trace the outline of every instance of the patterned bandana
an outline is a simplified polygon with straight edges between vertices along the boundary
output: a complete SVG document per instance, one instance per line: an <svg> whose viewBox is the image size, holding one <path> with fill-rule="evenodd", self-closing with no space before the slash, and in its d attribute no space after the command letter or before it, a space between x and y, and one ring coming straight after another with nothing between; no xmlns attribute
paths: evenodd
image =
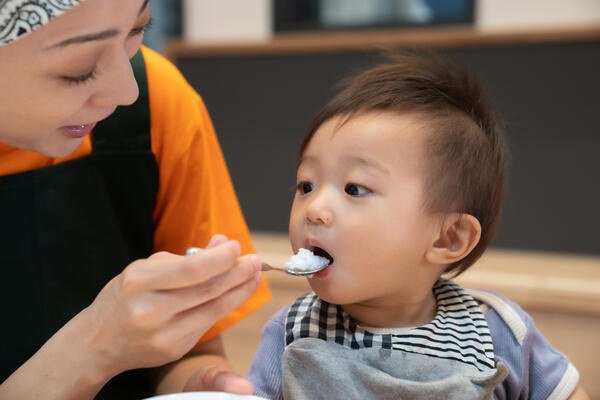
<svg viewBox="0 0 600 400"><path fill-rule="evenodd" d="M44 25L70 8L79 4L85 0L0 0L0 46L10 43L22 37L40 27Z"/></svg>

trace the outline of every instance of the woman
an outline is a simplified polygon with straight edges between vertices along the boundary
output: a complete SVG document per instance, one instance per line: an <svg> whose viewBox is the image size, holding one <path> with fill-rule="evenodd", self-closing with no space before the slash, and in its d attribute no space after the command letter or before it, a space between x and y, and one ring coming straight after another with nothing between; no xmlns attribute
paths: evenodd
<svg viewBox="0 0 600 400"><path fill-rule="evenodd" d="M260 280L260 261L252 252L252 245L210 119L202 101L171 64L148 49L140 48L143 32L149 21L148 0L0 0L0 237L1 295L3 307L2 356L0 398L38 399L139 398L157 393L185 390L222 390L245 394L252 393L252 385L229 370L218 334L269 300L267 283ZM179 255L189 246L205 246L207 250L187 257Z"/></svg>

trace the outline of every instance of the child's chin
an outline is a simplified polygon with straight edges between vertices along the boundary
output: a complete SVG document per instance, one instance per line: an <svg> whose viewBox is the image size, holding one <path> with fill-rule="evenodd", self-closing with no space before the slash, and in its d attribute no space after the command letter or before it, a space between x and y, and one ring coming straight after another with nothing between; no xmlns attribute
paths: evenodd
<svg viewBox="0 0 600 400"><path fill-rule="evenodd" d="M321 270L313 275L312 279L324 279L328 277L334 267L335 266L327 266L327 267L322 270Z"/></svg>
<svg viewBox="0 0 600 400"><path fill-rule="evenodd" d="M320 299L333 304L344 304L348 299L348 292L339 287L334 285L330 285L330 281L320 281L313 279L309 279L308 281L312 290Z"/></svg>

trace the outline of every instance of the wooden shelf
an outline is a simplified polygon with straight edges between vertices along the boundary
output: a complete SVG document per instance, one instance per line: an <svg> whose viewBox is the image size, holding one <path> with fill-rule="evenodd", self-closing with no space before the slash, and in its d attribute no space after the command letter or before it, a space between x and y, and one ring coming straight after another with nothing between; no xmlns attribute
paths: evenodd
<svg viewBox="0 0 600 400"><path fill-rule="evenodd" d="M180 39L168 41L166 45L167 57L174 60L180 57L193 57L286 54L352 51L362 51L391 46L402 47L433 47L440 48L468 46L480 46L577 41L588 41L600 39L600 25L538 29L484 30L469 26L374 30L292 33L278 34L269 40L259 41L213 42L187 42Z"/></svg>

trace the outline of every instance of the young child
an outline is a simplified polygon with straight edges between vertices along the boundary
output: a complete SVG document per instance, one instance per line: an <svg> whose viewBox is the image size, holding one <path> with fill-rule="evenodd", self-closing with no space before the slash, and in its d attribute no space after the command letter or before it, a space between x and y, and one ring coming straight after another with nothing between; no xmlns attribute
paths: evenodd
<svg viewBox="0 0 600 400"><path fill-rule="evenodd" d="M498 223L505 184L507 151L501 127L479 85L467 74L433 53L397 54L390 61L356 76L315 117L302 143L299 154L296 193L291 212L289 230L293 251L304 247L330 259L330 265L308 281L314 293L307 294L273 316L264 327L262 339L248 375L255 386L255 394L272 399L445 399L588 398L578 384L578 372L565 356L551 347L524 311L498 294L481 290L466 290L441 275L458 275L471 266L489 246Z"/></svg>

